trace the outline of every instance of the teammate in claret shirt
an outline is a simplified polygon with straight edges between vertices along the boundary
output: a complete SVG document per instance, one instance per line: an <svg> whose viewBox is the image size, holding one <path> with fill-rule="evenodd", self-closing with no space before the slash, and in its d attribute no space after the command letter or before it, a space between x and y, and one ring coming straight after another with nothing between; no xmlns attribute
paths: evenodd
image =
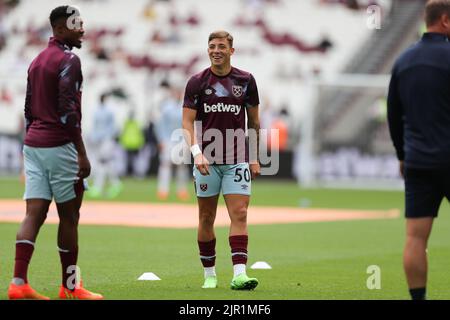
<svg viewBox="0 0 450 320"><path fill-rule="evenodd" d="M8 290L8 299L50 299L34 291L28 282L27 272L40 228L45 221L51 200L55 200L60 221L58 231L58 245L62 269L62 281L59 293L60 299L103 299L102 295L90 292L83 287L77 273L79 211L81 206L84 188L84 179L89 176L91 168L86 152L81 133L81 109L82 75L80 59L70 50L74 47L81 48L84 31L82 21L77 9L69 6L60 6L51 11L50 18L53 34L46 49L35 58L29 67L25 105L26 131L23 152L24 156L26 215L17 234L14 275Z"/></svg>

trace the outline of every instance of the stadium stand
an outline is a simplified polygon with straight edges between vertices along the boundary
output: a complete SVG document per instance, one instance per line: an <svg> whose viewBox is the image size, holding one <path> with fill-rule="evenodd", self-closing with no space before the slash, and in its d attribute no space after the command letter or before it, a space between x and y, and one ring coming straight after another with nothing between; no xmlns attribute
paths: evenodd
<svg viewBox="0 0 450 320"><path fill-rule="evenodd" d="M393 2L392 9L384 21L384 27L378 31L369 39L365 42L343 69L343 73L350 74L389 74L393 63L394 59L404 47L417 40L417 29L421 22L419 18L423 9L423 0L400 0ZM371 135L365 134L369 119L366 116L368 109L360 106L369 106L379 97L363 93L360 89L350 91L341 90L337 92L333 91L326 95L321 96L319 104L323 106L321 110L322 116L318 129L326 142L331 145L345 142L363 146L370 146ZM380 152L390 151L392 147L387 132L387 126L383 125L379 134L384 136L383 142L377 146Z"/></svg>
<svg viewBox="0 0 450 320"><path fill-rule="evenodd" d="M214 29L225 28L235 34L237 50L234 63L253 72L258 80L261 90L270 94L277 105L291 96L277 86L275 76L279 67L292 68L299 66L308 74L312 66L323 73L333 73L341 70L355 50L371 34L368 29L355 27L366 17L364 12L354 13L343 6L323 5L315 1L264 1L260 6L260 23L254 27L236 25L237 13L250 18L256 5L251 1L228 1L223 3L219 22L210 12L216 10L215 4L207 0L163 1L148 1L144 0L126 1L97 0L93 1L74 1L79 5L85 21L86 33L86 46L78 53L82 58L85 77L84 105L92 105L99 92L114 83L119 83L134 99L143 120L147 115L145 110L153 106L152 99L147 96L149 80L155 87L166 74L172 72L182 86L190 74L200 70L208 64L205 52L207 35ZM29 61L46 43L50 31L47 21L48 11L60 2L51 0L40 1L38 5L31 5L29 0L22 0L14 9L6 14L3 24L10 39L1 54L0 81L4 82L13 74L24 80L24 72ZM162 38L169 38L173 33L177 34L178 41L152 41L158 31ZM324 33L333 46L325 44L324 50ZM148 16L149 3L153 9L153 16ZM261 61L275 61L271 66ZM12 68L19 66L22 74ZM20 98L16 104L21 105Z"/></svg>
<svg viewBox="0 0 450 320"><path fill-rule="evenodd" d="M84 133L88 134L91 127L93 110L99 95L105 92L117 92L116 111L119 125L123 123L132 108L143 129L158 118L157 108L161 93L159 87L160 82L168 78L175 86L184 87L188 77L210 65L206 54L207 38L212 30L227 29L234 35L236 52L232 63L243 69L251 71L257 80L263 104L270 99L273 112L277 113L286 106L293 123L300 123L309 99L308 82L312 79L325 78L338 73L351 71L348 66L351 60L365 66L367 60L358 59L357 53L370 52L370 48L366 45L377 34L366 27L367 13L364 9L367 5L376 4L380 6L384 15L388 16L401 0L358 1L358 11L346 2L311 0L296 1L276 0L238 0L221 2L220 18L211 12L217 12L217 2L205 0L172 0L168 1L146 0L121 1L107 0L77 0L72 2L79 7L85 22L85 41L83 49L75 51L81 58L84 75L83 100ZM0 90L11 95L11 102L6 113L3 103L0 107L0 135L20 136L22 128L21 121L27 68L32 59L46 44L50 35L48 16L50 10L61 3L56 0L42 0L37 4L30 0L22 0L3 12L0 29L6 40L0 54ZM295 140L299 132L294 132L288 136ZM291 141L288 146L293 147L296 143Z"/></svg>

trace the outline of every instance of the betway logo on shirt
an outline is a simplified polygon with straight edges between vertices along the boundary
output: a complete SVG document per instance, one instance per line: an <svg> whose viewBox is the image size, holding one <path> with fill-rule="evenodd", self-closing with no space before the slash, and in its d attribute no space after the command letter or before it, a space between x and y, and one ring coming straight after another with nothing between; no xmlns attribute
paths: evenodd
<svg viewBox="0 0 450 320"><path fill-rule="evenodd" d="M214 112L231 112L235 114L236 115L238 115L242 107L243 106L237 105L220 103L211 105L211 106L205 103L204 104L204 111L205 113Z"/></svg>

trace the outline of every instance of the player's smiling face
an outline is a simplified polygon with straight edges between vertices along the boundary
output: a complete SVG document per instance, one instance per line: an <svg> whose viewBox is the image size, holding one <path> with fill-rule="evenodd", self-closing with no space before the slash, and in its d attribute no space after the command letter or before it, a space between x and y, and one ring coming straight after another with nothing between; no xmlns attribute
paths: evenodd
<svg viewBox="0 0 450 320"><path fill-rule="evenodd" d="M218 67L220 68L228 66L230 64L231 56L234 52L234 48L231 48L230 44L226 38L215 38L210 41L208 45L208 53L211 63L212 67Z"/></svg>

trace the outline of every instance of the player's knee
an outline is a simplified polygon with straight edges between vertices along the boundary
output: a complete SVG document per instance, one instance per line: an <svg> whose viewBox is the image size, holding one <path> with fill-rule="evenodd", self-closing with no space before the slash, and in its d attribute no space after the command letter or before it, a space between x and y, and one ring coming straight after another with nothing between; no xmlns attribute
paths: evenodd
<svg viewBox="0 0 450 320"><path fill-rule="evenodd" d="M27 212L26 218L25 218L26 220L34 225L39 226L43 225L47 217L47 211L42 211L38 212Z"/></svg>
<svg viewBox="0 0 450 320"><path fill-rule="evenodd" d="M160 163L159 168L159 170L164 169L169 169L171 167L171 163L167 162L163 162L165 163Z"/></svg>
<svg viewBox="0 0 450 320"><path fill-rule="evenodd" d="M71 221L74 225L78 225L79 224L80 214L81 213L77 212L76 213L72 215L72 217Z"/></svg>
<svg viewBox="0 0 450 320"><path fill-rule="evenodd" d="M26 216L26 220L31 222L34 224L38 225L42 225L45 221L47 217L48 210L48 206L42 206L38 207L28 206L27 209Z"/></svg>
<svg viewBox="0 0 450 320"><path fill-rule="evenodd" d="M235 222L242 223L246 223L247 219L247 207L245 206L239 206L234 209L231 215L233 221Z"/></svg>
<svg viewBox="0 0 450 320"><path fill-rule="evenodd" d="M431 230L427 227L411 227L407 229L407 232L406 236L408 240L408 241L425 242L428 240L430 233Z"/></svg>
<svg viewBox="0 0 450 320"><path fill-rule="evenodd" d="M415 234L408 234L406 240L406 245L413 246L423 245L426 246L428 239L428 238L426 235L419 233Z"/></svg>
<svg viewBox="0 0 450 320"><path fill-rule="evenodd" d="M406 251L411 250L413 251L422 250L426 249L428 241L428 234L423 232L420 232L418 229L418 232L408 232L406 238L405 249Z"/></svg>
<svg viewBox="0 0 450 320"><path fill-rule="evenodd" d="M47 217L48 212L47 211L43 213L38 217L38 221L40 225L43 225Z"/></svg>
<svg viewBox="0 0 450 320"><path fill-rule="evenodd" d="M74 212L76 213L64 214L60 215L60 222L64 224L75 226L77 226L79 222L80 215L79 212Z"/></svg>

